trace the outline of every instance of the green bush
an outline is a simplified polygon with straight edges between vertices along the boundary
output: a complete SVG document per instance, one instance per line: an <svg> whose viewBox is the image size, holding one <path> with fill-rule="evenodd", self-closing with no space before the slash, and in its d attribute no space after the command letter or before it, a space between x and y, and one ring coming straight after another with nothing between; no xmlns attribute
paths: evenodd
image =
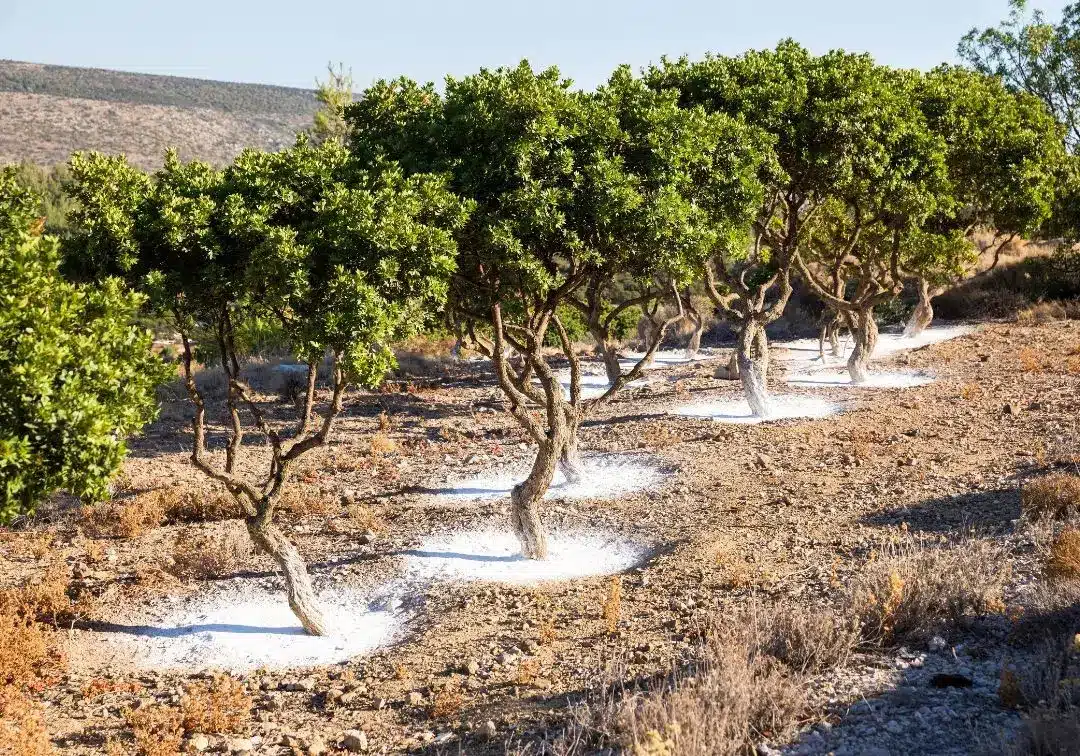
<svg viewBox="0 0 1080 756"><path fill-rule="evenodd" d="M124 289L119 281L109 280L93 288L64 281L59 274L60 257L56 240L31 233L25 193L6 171L0 174L0 301L0 524L31 512L45 496L61 488L91 501L106 497L109 479L116 473L126 452L125 437L141 429L156 414L155 386L167 377L165 364L151 353L151 334L130 325L142 301Z"/></svg>

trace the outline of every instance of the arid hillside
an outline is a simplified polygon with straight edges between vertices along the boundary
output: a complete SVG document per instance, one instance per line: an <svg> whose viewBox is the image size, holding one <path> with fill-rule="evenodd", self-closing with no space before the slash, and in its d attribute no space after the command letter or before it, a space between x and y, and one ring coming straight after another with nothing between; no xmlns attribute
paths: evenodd
<svg viewBox="0 0 1080 756"><path fill-rule="evenodd" d="M226 83L184 78L0 61L0 115L5 127L0 132L0 163L27 161L45 165L65 161L72 151L84 149L127 154L132 162L148 169L160 165L165 148L176 147L184 158L201 158L217 163L226 162L245 147L277 148L291 143L296 132L310 123L316 104L311 91L263 85Z"/></svg>

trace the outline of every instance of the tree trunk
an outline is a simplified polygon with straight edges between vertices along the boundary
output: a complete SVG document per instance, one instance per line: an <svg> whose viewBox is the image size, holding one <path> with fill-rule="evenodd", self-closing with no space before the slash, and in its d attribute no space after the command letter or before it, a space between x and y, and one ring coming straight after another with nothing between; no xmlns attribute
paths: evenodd
<svg viewBox="0 0 1080 756"><path fill-rule="evenodd" d="M576 432L571 432L570 437L563 445L559 460L559 467L562 471L568 483L577 483L581 481L584 475L582 462L580 454Z"/></svg>
<svg viewBox="0 0 1080 756"><path fill-rule="evenodd" d="M864 384L869 378L867 367L876 346L878 334L878 329L873 314L874 309L870 308L853 314L854 321L852 332L854 347L848 363L849 373L854 384Z"/></svg>
<svg viewBox="0 0 1080 756"><path fill-rule="evenodd" d="M256 517L247 518L248 532L255 544L273 558L284 574L289 605L307 633L316 636L326 635L327 627L313 590L305 564L298 550L281 532L275 525Z"/></svg>
<svg viewBox="0 0 1080 756"><path fill-rule="evenodd" d="M843 358L843 353L839 336L841 325L840 319L834 319L829 327L828 339L831 347L832 355L837 358Z"/></svg>
<svg viewBox="0 0 1080 756"><path fill-rule="evenodd" d="M522 553L526 558L539 560L547 558L547 542L545 530L539 514L539 504L550 487L559 457L556 447L557 440L549 439L540 444L532 469L526 480L514 487L511 492L511 524L521 544Z"/></svg>
<svg viewBox="0 0 1080 756"><path fill-rule="evenodd" d="M686 350L687 354L691 357L695 356L699 353L704 324L704 320L698 311L693 306L690 302L689 296L687 296L685 304L686 318L691 323L693 328L690 337Z"/></svg>
<svg viewBox="0 0 1080 756"><path fill-rule="evenodd" d="M914 338L921 334L932 322L934 314L931 301L932 295L927 281L920 279L918 284L919 300L905 328L904 336L908 338Z"/></svg>
<svg viewBox="0 0 1080 756"><path fill-rule="evenodd" d="M609 385L614 384L621 374L621 368L619 360L618 345L616 342L603 338L597 338L597 343L603 359L607 380Z"/></svg>
<svg viewBox="0 0 1080 756"><path fill-rule="evenodd" d="M769 362L767 338L764 327L753 321L744 322L738 338L736 353L739 372L747 400L754 415L763 418L767 418L772 414L767 389L767 375Z"/></svg>

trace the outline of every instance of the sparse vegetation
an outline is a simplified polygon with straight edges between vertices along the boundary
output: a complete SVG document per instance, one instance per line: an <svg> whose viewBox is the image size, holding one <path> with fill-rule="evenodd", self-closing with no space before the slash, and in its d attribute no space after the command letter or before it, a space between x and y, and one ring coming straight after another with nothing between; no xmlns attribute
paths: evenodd
<svg viewBox="0 0 1080 756"><path fill-rule="evenodd" d="M1068 474L1053 474L1028 482L1023 488L1021 494L1021 507L1025 514L1033 518L1065 519L1076 513L1080 507L1080 476Z"/></svg>

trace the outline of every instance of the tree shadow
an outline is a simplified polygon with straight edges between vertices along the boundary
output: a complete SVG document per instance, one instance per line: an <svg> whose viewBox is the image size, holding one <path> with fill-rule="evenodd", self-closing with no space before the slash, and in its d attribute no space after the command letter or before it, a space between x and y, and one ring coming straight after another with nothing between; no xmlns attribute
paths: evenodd
<svg viewBox="0 0 1080 756"><path fill-rule="evenodd" d="M861 521L865 525L883 527L898 526L905 522L908 528L921 532L940 533L956 533L972 529L990 534L1008 533L1012 531L1014 521L1021 516L1020 491L1014 488L969 493L930 499L908 506L877 512L864 516Z"/></svg>

